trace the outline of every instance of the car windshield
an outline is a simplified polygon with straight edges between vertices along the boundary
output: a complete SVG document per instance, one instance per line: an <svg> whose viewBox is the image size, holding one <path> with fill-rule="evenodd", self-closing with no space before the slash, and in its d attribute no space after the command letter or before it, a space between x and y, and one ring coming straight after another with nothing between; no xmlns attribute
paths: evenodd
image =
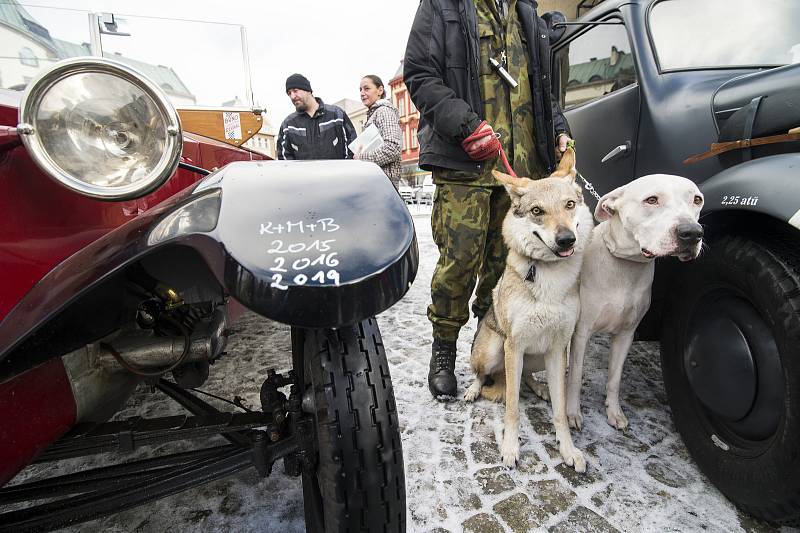
<svg viewBox="0 0 800 533"><path fill-rule="evenodd" d="M655 4L650 15L650 30L661 70L758 66L774 66L800 62L800 0L761 0L755 3L749 0L666 0Z"/></svg>
<svg viewBox="0 0 800 533"><path fill-rule="evenodd" d="M0 8L0 35L4 53L0 57L0 88L22 90L42 71L49 69L55 62L69 58L94 55L116 60L137 70L162 88L176 107L253 107L253 101L243 43L245 38L242 26L238 25L113 14L94 14L88 11L11 2Z"/></svg>

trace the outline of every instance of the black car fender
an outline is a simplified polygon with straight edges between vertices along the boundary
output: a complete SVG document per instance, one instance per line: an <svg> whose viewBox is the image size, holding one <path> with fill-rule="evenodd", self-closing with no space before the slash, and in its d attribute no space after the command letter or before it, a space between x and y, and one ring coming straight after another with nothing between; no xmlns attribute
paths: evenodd
<svg viewBox="0 0 800 533"><path fill-rule="evenodd" d="M112 305L108 298L101 304L92 304L92 295L129 266L174 246L197 253L224 292L269 319L301 327L336 327L354 323L382 312L401 298L412 284L418 265L418 252L413 220L397 191L377 164L356 161L233 162L203 179L195 186L116 229L66 259L39 281L0 322L0 381L34 364L86 342L74 331L71 340L47 342L53 349L43 351L34 337L59 316L76 315L74 305L88 299L90 305ZM114 309L104 310L110 322L101 327L113 327ZM118 282L113 287L115 294L122 292ZM101 332L85 333L97 338Z"/></svg>
<svg viewBox="0 0 800 533"><path fill-rule="evenodd" d="M698 185L704 196L705 204L699 220L705 228L707 238L726 233L750 232L755 234L759 232L793 228L800 231L800 154L791 152L752 160L724 170ZM653 285L651 307L637 329L637 338L644 340L658 340L667 296L685 267L676 260L667 259L658 261Z"/></svg>
<svg viewBox="0 0 800 533"><path fill-rule="evenodd" d="M412 217L399 194L380 168L376 164L357 161L267 161L231 163L197 188L198 201L208 204L211 214L197 211L202 224L211 224L214 209L218 209L218 222L212 230L200 226L194 231L203 232L218 243L224 255L224 271L220 280L232 296L252 310L277 321L303 327L334 327L354 323L382 312L401 298L408 290L416 274L418 263L417 244ZM220 190L220 202L213 201L214 190ZM152 235L157 236L160 228L155 228Z"/></svg>
<svg viewBox="0 0 800 533"><path fill-rule="evenodd" d="M755 159L721 171L698 186L706 199L700 222L707 224L715 219L715 215L723 212L738 211L762 214L800 229L800 182L797 177L800 173L800 153L788 153Z"/></svg>

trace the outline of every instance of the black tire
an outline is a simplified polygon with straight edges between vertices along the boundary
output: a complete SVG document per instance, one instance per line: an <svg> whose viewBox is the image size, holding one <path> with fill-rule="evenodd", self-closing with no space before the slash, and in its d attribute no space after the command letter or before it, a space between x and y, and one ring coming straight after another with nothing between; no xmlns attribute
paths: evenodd
<svg viewBox="0 0 800 533"><path fill-rule="evenodd" d="M311 531L323 524L325 532L366 531L405 531L406 517L404 466L396 407L391 379L377 321L373 317L355 325L332 330L305 330L303 346L305 389L313 388L313 407L317 433L318 465L316 476L303 475L307 530Z"/></svg>
<svg viewBox="0 0 800 533"><path fill-rule="evenodd" d="M701 470L721 492L746 512L760 518L789 525L800 525L800 250L797 237L725 237L713 242L705 257L679 270L666 310L661 341L662 370L673 419L688 449Z"/></svg>

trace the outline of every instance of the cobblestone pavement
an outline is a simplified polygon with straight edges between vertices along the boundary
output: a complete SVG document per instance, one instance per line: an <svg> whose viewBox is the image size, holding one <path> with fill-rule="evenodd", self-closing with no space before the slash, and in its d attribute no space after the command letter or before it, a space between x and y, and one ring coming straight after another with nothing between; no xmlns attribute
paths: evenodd
<svg viewBox="0 0 800 533"><path fill-rule="evenodd" d="M576 445L587 454L588 472L579 475L561 462L554 436L550 406L523 388L521 407L521 452L519 468L511 471L501 466L498 447L501 438L503 406L488 401L439 403L429 397L426 380L431 330L425 316L430 280L438 253L430 235L429 218L417 215L415 219L420 248L421 269L409 295L379 318L390 361L403 432L410 531L473 531L477 532L526 531L574 532L653 531L770 531L774 529L739 513L697 470L671 421L661 377L657 343L634 342L621 381L621 401L631 426L622 433L607 425L603 404L608 350L607 338L595 337L587 352L583 401L584 429L572 432ZM460 334L457 368L460 393L472 380L467 358L476 324L473 319Z"/></svg>
<svg viewBox="0 0 800 533"><path fill-rule="evenodd" d="M621 400L631 426L623 433L612 428L605 422L603 395L608 346L604 338L596 338L589 349L583 398L584 430L573 433L576 445L587 454L588 471L580 475L561 463L554 437L549 405L527 392L522 392L521 461L516 471L501 467L498 445L504 407L486 401L438 403L430 398L426 382L431 330L425 315L432 272L438 253L431 239L429 217L414 205L421 261L417 278L408 296L378 318L391 367L402 432L407 484L408 530L415 532L500 532L541 531L560 532L669 531L756 532L773 531L769 526L740 514L698 471L671 422L659 370L657 343L634 343L622 377ZM260 480L252 469L153 503L74 528L81 531L303 531L302 490L298 479L285 477L277 465L272 476ZM237 394L253 405L258 405L258 388L269 367L288 368L288 328L250 314L237 324L227 357L216 365L204 389L231 398ZM141 389L120 416L159 416L178 413L173 404ZM469 384L468 353L475 326L472 320L461 334L457 367L460 392ZM102 464L103 457L67 465L74 470ZM23 477L34 475L40 470L30 468Z"/></svg>

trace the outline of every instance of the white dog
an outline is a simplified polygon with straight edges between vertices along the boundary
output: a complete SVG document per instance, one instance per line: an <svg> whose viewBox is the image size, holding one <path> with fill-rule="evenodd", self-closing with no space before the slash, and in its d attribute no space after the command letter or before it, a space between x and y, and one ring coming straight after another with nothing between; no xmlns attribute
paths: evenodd
<svg viewBox="0 0 800 533"><path fill-rule="evenodd" d="M612 338L606 392L606 411L608 423L619 430L627 427L628 422L619 405L619 390L622 367L632 342L635 330L650 306L651 286L654 275L654 258L664 256L677 256L682 262L696 258L701 251L703 230L698 220L704 199L694 182L682 177L659 174L644 176L616 189L602 197L595 210L595 218L601 223L594 228L590 243L585 251L580 279L580 297L581 311L571 343L571 357L568 384L567 415L570 426L581 429L580 396L585 348L592 334L596 332L610 333Z"/></svg>

